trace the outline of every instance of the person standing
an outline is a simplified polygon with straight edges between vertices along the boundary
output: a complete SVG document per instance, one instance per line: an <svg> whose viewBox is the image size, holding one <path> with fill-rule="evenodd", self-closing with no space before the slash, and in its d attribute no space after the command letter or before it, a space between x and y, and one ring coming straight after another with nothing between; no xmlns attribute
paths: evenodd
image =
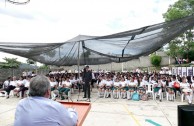
<svg viewBox="0 0 194 126"><path fill-rule="evenodd" d="M37 75L37 76L32 78L30 82L29 89L29 97L23 99L18 103L15 114L14 126L76 126L78 118L77 112L72 108L66 108L61 104L57 102L50 99L49 98L51 93L51 89L50 82L46 76L41 75Z"/></svg>
<svg viewBox="0 0 194 126"><path fill-rule="evenodd" d="M89 98L90 100L90 83L92 79L92 73L89 69L89 66L86 66L84 69L83 77L84 87L84 97L82 98Z"/></svg>

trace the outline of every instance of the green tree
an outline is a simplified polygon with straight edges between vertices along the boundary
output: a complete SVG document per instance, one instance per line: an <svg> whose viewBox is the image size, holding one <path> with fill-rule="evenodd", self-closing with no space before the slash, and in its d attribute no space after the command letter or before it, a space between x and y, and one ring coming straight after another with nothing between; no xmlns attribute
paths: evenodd
<svg viewBox="0 0 194 126"><path fill-rule="evenodd" d="M193 37L194 37L192 32L193 28L191 28L182 34L178 37L173 40L169 43L167 54L168 54L173 57L179 56L183 57L185 55L187 59L191 58L189 56L189 51L190 53L193 49L194 51L194 46ZM167 12L163 14L165 21L170 21L174 20L188 16L194 12L194 0L179 0L176 2L168 8Z"/></svg>
<svg viewBox="0 0 194 126"><path fill-rule="evenodd" d="M21 63L22 62L17 61L17 58L10 58L4 57L6 58L2 58L6 61L5 62L1 62L0 64L0 68L19 68L19 67Z"/></svg>
<svg viewBox="0 0 194 126"><path fill-rule="evenodd" d="M158 55L152 54L150 58L151 60L152 65L156 67L159 67L162 59L162 57Z"/></svg>

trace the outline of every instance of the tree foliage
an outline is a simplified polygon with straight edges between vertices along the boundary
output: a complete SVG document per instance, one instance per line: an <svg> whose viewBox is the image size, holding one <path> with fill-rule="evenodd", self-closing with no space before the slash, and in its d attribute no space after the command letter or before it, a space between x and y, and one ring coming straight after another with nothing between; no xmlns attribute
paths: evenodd
<svg viewBox="0 0 194 126"><path fill-rule="evenodd" d="M153 66L158 67L159 67L162 59L162 57L158 55L152 54L150 60L151 58L151 62Z"/></svg>
<svg viewBox="0 0 194 126"><path fill-rule="evenodd" d="M194 50L194 43L193 38L194 36L192 30L193 32L193 27L182 34L181 35L170 42L168 47L167 50L168 50L167 53L168 54L173 57L181 56L182 57L186 56L185 58L187 59L192 58L187 54L192 51ZM174 20L188 16L193 13L194 13L194 0L179 0L176 2L168 8L167 12L163 14L165 21L170 21Z"/></svg>
<svg viewBox="0 0 194 126"><path fill-rule="evenodd" d="M19 68L19 67L21 63L22 62L17 61L17 58L10 58L4 57L6 58L2 58L6 61L5 62L1 62L0 64L0 68Z"/></svg>

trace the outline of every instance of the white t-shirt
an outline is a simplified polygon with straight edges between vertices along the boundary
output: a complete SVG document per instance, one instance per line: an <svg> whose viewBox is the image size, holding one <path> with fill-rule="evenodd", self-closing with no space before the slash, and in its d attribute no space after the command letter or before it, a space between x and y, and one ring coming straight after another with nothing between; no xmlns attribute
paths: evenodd
<svg viewBox="0 0 194 126"><path fill-rule="evenodd" d="M70 87L72 85L71 81L64 81L64 84L67 86L65 87Z"/></svg>
<svg viewBox="0 0 194 126"><path fill-rule="evenodd" d="M125 81L121 81L120 84L123 88L124 87L126 86L126 82Z"/></svg>
<svg viewBox="0 0 194 126"><path fill-rule="evenodd" d="M56 83L58 82L51 82L50 80L50 86L53 87L58 84Z"/></svg>
<svg viewBox="0 0 194 126"><path fill-rule="evenodd" d="M144 81L141 81L140 83L140 87L142 87L147 84L144 83Z"/></svg>
<svg viewBox="0 0 194 126"><path fill-rule="evenodd" d="M180 86L180 87L186 89L190 88L190 87L189 83L182 83L181 81Z"/></svg>
<svg viewBox="0 0 194 126"><path fill-rule="evenodd" d="M131 82L127 85L132 86L133 86L133 87L137 85L137 83L135 82Z"/></svg>
<svg viewBox="0 0 194 126"><path fill-rule="evenodd" d="M9 84L10 86L10 81L6 80L3 84L5 84L3 85L7 87Z"/></svg>
<svg viewBox="0 0 194 126"><path fill-rule="evenodd" d="M111 81L106 81L106 86L112 86L113 82L110 80Z"/></svg>
<svg viewBox="0 0 194 126"><path fill-rule="evenodd" d="M25 84L23 80L18 80L17 83L18 86L20 86Z"/></svg>
<svg viewBox="0 0 194 126"><path fill-rule="evenodd" d="M120 82L114 82L114 84L112 84L116 87L119 87L120 86Z"/></svg>
<svg viewBox="0 0 194 126"><path fill-rule="evenodd" d="M30 83L30 81L26 80L25 85L25 87L29 87Z"/></svg>
<svg viewBox="0 0 194 126"><path fill-rule="evenodd" d="M17 81L10 81L10 85L15 86L17 86Z"/></svg>
<svg viewBox="0 0 194 126"><path fill-rule="evenodd" d="M106 80L102 79L104 80L100 80L102 81L99 83L99 86L105 85L106 84Z"/></svg>

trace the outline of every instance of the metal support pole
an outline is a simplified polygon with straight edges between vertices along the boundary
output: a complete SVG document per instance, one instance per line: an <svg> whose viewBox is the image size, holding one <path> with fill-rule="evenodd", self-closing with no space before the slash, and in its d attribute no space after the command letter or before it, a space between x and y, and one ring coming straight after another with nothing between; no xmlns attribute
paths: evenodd
<svg viewBox="0 0 194 126"><path fill-rule="evenodd" d="M78 43L78 58L77 62L78 68L77 66L78 70L78 77L80 80L80 40Z"/></svg>

